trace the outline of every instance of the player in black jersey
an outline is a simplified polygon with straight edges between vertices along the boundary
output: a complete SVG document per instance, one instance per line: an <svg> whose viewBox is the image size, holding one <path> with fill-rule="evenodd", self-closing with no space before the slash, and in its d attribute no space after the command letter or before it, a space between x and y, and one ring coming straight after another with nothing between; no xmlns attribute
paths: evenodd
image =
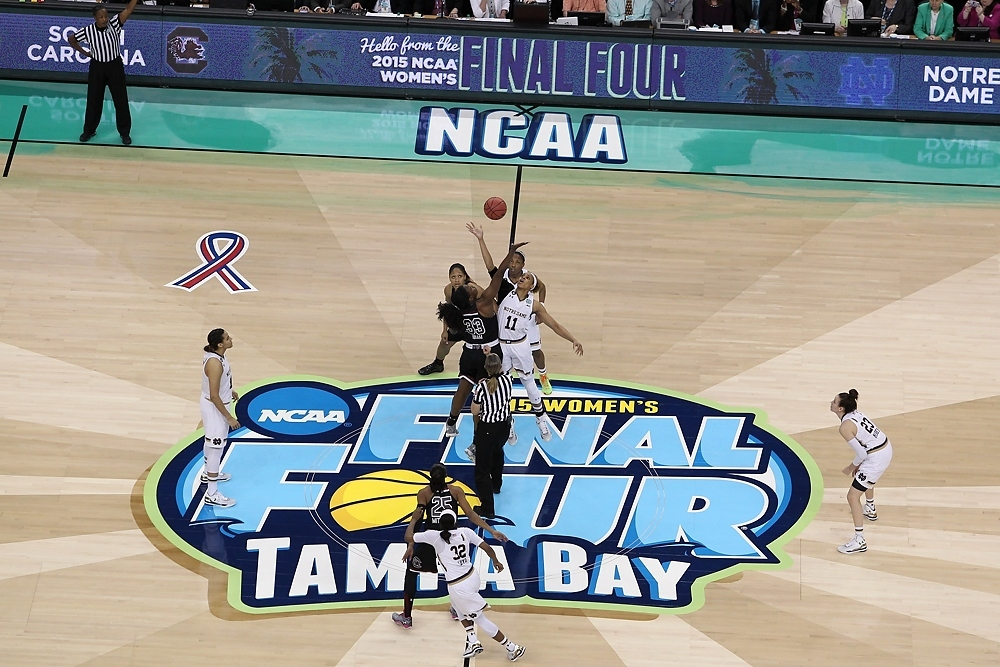
<svg viewBox="0 0 1000 667"><path fill-rule="evenodd" d="M497 297L504 273L519 249L528 243L524 242L512 245L507 255L501 263L487 288L476 299L467 285L453 289L451 302L441 302L438 307L438 316L447 326L450 331L462 332L464 344L460 365L460 378L446 425L446 435L451 438L458 434L456 422L476 382L486 376L485 365L485 356L491 352L502 356L499 341L499 328L496 318L498 304Z"/></svg>
<svg viewBox="0 0 1000 667"><path fill-rule="evenodd" d="M430 484L419 491L417 495L417 505L411 517L409 528L406 535L412 536L417 529L418 524L422 521L424 525L420 530L440 530L440 517L446 511L452 512L457 516L460 508L472 523L490 533L494 539L504 543L508 538L485 522L471 507L462 488L448 483L447 468L441 463L437 463L430 469ZM433 546L426 544L416 544L408 537L408 547L403 559L408 563L404 586L404 609L402 613L392 613L392 620L398 625L407 629L412 628L412 604L416 593L418 574L422 572L437 572L436 554Z"/></svg>
<svg viewBox="0 0 1000 667"><path fill-rule="evenodd" d="M542 393L548 395L552 393L552 387L548 377L545 356L542 347L537 322L532 322L529 332L529 342L531 347L534 364L538 371ZM519 252L505 273L505 277L498 292L497 303L502 303L505 297L517 288L517 284L524 272L525 256ZM491 254L485 242L483 228L472 223L467 223L467 230L475 236L478 240L483 260L489 274L492 278L499 270L493 263ZM544 304L547 293L547 285L534 274L536 280L532 291L540 303ZM518 377L515 371L512 377Z"/></svg>

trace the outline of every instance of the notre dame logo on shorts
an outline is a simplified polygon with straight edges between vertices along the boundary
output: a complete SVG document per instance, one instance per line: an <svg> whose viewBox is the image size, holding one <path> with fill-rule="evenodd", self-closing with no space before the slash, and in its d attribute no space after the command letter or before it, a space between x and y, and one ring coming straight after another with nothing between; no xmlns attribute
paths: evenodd
<svg viewBox="0 0 1000 667"><path fill-rule="evenodd" d="M678 393L610 381L579 379L553 382L555 393L544 398L552 428L552 440L542 441L533 414L521 410L525 392L516 389L512 402L517 443L505 446L503 493L496 496L494 523L511 541L493 545L504 569L497 573L480 549L468 556L482 576L483 594L493 606L508 603L677 613L691 611L705 603L705 584L745 569L787 567L791 561L783 547L816 514L822 495L821 477L814 462L798 444L769 425L762 411L732 409ZM229 573L230 603L246 613L289 612L297 609L382 607L402 596L406 566L404 533L431 466L441 461L475 506L474 467L464 452L472 442L474 426L470 413L459 416L457 437L446 437L445 426L457 380L433 379L345 385L320 377L294 376L265 381L244 389L236 411L241 427L231 433L224 452L219 490L237 503L228 509L204 503L202 432L184 438L156 463L145 482L145 505L150 518L167 539L189 555ZM448 594L444 582L433 571L420 574L418 603L437 604Z"/></svg>

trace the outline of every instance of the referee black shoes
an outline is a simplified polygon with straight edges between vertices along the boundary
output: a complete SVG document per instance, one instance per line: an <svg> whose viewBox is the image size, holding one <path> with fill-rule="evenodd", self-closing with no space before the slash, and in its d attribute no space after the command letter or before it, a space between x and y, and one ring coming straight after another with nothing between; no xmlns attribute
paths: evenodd
<svg viewBox="0 0 1000 667"><path fill-rule="evenodd" d="M127 135L123 135L121 138L122 144L126 146L130 146L132 143L131 137Z"/></svg>
<svg viewBox="0 0 1000 667"><path fill-rule="evenodd" d="M87 142L95 136L97 132L93 132L89 133L85 132L80 135L79 140L81 142Z"/></svg>

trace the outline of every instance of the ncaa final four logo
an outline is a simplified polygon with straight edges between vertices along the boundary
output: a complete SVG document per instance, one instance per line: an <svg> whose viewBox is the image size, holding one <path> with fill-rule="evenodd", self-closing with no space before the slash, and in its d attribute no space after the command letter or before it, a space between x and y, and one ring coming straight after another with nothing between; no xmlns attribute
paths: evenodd
<svg viewBox="0 0 1000 667"><path fill-rule="evenodd" d="M550 442L540 439L527 399L514 393L513 403L517 444L505 446L505 472L493 522L511 541L493 546L505 568L498 574L481 551L473 557L490 604L527 604L680 613L701 607L706 583L751 568L779 568L791 563L783 548L815 515L823 491L817 465L797 443L767 425L762 412L735 410L687 396L630 384L581 379L564 381L544 401L554 427ZM474 434L471 414L461 415L456 438L445 437L445 424L457 380L444 379L345 385L321 377L293 376L265 381L245 391L235 410L241 427L232 433L221 468L232 477L219 487L237 503L228 509L204 504L202 433L191 434L163 456L152 469L145 486L145 507L157 529L182 551L229 574L229 601L236 609L253 613L340 608L382 607L403 597L405 529L432 464L442 461L475 506L473 466L464 453ZM446 584L432 573L419 575L418 602L441 603L447 596Z"/></svg>

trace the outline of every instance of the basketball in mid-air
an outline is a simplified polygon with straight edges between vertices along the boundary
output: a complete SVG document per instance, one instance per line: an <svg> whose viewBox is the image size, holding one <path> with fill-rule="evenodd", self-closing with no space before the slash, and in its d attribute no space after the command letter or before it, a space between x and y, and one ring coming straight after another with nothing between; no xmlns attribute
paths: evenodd
<svg viewBox="0 0 1000 667"><path fill-rule="evenodd" d="M484 213L490 220L498 220L504 217L507 211L507 206L505 202L502 198L496 196L488 198L484 204Z"/></svg>

